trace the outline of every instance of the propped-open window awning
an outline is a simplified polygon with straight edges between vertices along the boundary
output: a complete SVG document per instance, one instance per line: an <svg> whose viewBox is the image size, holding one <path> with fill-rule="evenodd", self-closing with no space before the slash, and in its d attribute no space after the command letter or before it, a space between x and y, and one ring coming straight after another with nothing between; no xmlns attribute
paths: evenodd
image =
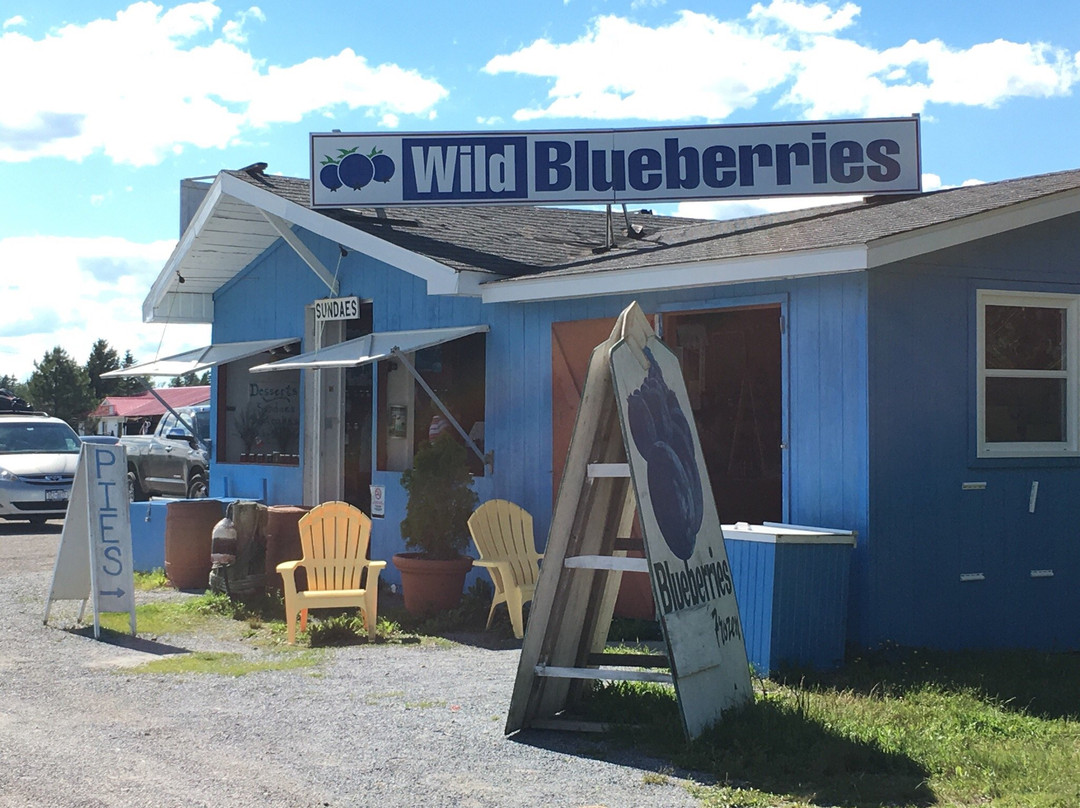
<svg viewBox="0 0 1080 808"><path fill-rule="evenodd" d="M251 373L284 370L354 367L389 358L397 352L405 354L435 346L473 334L487 332L490 328L486 325L465 326L403 331L374 333L285 359L252 367Z"/></svg>
<svg viewBox="0 0 1080 808"><path fill-rule="evenodd" d="M299 342L299 338L291 337L265 340L214 344L164 358L119 369L102 374L102 378L110 378L140 376L163 376L174 377L192 373L198 373L213 367L278 349L286 345Z"/></svg>

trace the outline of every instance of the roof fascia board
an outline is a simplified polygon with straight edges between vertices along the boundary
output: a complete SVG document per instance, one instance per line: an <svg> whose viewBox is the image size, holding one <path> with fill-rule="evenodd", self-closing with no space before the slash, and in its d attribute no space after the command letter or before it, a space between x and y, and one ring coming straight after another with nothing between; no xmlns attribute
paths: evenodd
<svg viewBox="0 0 1080 808"><path fill-rule="evenodd" d="M167 292L153 307L147 307L145 300L143 321L147 323L195 324L212 324L214 317L214 305L213 296L208 293L181 293L173 291Z"/></svg>
<svg viewBox="0 0 1080 808"><path fill-rule="evenodd" d="M149 323L159 321L156 316L162 303L169 295L168 284L195 240L213 215L222 194L221 178L228 175L219 174L206 194L163 268L154 282L143 304L143 322ZM193 297L210 297L208 311L212 312L212 295L195 293ZM212 322L212 320L190 320L190 322ZM167 315L163 315L161 319L168 319ZM200 306L205 310L207 306Z"/></svg>
<svg viewBox="0 0 1080 808"><path fill-rule="evenodd" d="M680 289L833 274L866 270L867 248L861 244L839 248L782 253L769 255L622 270L587 272L570 275L524 278L482 285L483 303L527 302Z"/></svg>
<svg viewBox="0 0 1080 808"><path fill-rule="evenodd" d="M425 280L430 294L458 294L458 272L443 264L391 243L227 174L221 173L218 178L222 184L222 192L267 213L356 251Z"/></svg>
<svg viewBox="0 0 1080 808"><path fill-rule="evenodd" d="M488 273L464 270L457 273L457 283L455 291L447 294L455 294L465 296L473 296L478 297L482 294L482 284L502 276L493 275ZM429 284L429 291L432 291L430 283Z"/></svg>
<svg viewBox="0 0 1080 808"><path fill-rule="evenodd" d="M1080 190L1071 190L999 208L954 221L926 227L918 230L869 242L868 268L882 266L1046 221L1080 212Z"/></svg>

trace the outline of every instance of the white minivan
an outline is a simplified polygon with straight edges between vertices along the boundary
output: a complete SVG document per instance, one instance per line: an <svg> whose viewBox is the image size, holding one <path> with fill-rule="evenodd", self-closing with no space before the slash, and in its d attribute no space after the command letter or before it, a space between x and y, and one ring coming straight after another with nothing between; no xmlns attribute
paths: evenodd
<svg viewBox="0 0 1080 808"><path fill-rule="evenodd" d="M77 434L65 421L42 413L0 412L0 518L10 520L26 520L35 525L43 525L49 518L64 518L83 442Z"/></svg>

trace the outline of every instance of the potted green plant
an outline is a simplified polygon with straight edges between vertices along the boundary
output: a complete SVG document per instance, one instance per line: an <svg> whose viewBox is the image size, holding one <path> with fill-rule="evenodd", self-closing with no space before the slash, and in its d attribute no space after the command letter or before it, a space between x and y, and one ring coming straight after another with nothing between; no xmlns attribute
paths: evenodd
<svg viewBox="0 0 1080 808"><path fill-rule="evenodd" d="M449 434L444 434L416 451L412 468L403 473L401 482L408 495L406 517L399 526L408 551L394 556L393 563L401 573L405 609L414 614L428 614L453 608L460 602L466 576L472 565L472 558L464 554L470 540L467 522L479 500L472 486L472 476L468 470L466 450Z"/></svg>

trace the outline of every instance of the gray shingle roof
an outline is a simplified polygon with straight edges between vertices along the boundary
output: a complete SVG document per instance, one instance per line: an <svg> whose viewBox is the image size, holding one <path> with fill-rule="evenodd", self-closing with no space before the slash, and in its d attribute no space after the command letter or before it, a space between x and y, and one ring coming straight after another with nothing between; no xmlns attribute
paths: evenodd
<svg viewBox="0 0 1080 808"><path fill-rule="evenodd" d="M628 238L621 211L613 212L615 246L606 250L607 218L603 211L515 206L408 207L388 208L382 215L374 209L322 210L323 214L450 267L511 277L574 273L691 263L805 250L852 246L948 223L1080 188L1080 170L1075 170L910 195L872 197L862 201L724 221L711 221L653 215L639 210L630 214L631 224L642 229L641 238ZM232 170L229 174L305 207L310 207L309 180Z"/></svg>

